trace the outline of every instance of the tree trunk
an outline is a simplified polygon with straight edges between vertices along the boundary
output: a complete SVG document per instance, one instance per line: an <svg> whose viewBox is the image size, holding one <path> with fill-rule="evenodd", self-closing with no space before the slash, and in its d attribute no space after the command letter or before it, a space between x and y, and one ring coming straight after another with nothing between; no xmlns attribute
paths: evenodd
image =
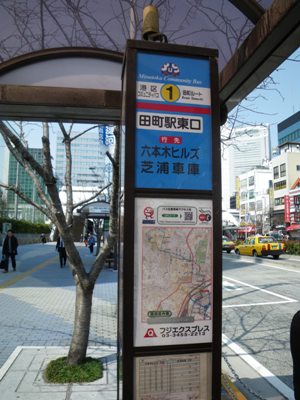
<svg viewBox="0 0 300 400"><path fill-rule="evenodd" d="M83 288L77 281L76 290L76 298L75 313L74 328L70 347L68 355L68 365L77 365L84 361L86 357L89 335L92 306L93 287Z"/></svg>

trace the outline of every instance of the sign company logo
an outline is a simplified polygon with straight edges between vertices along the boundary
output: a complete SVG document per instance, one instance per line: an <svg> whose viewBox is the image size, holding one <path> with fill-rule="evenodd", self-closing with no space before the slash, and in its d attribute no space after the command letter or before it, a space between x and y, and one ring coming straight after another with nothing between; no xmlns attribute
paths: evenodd
<svg viewBox="0 0 300 400"><path fill-rule="evenodd" d="M144 209L144 213L145 219L143 219L142 223L145 224L155 224L154 213L154 209L151 207L145 207Z"/></svg>
<svg viewBox="0 0 300 400"><path fill-rule="evenodd" d="M148 330L147 328L146 334L145 332L144 338L152 338L157 337L157 336L153 328L149 328Z"/></svg>
<svg viewBox="0 0 300 400"><path fill-rule="evenodd" d="M212 219L211 212L210 210L205 210L201 209L200 211L199 209L199 221L202 223L209 223L211 220Z"/></svg>
<svg viewBox="0 0 300 400"><path fill-rule="evenodd" d="M161 70L162 74L166 76L171 75L175 77L180 74L180 70L178 66L174 63L165 63L161 68Z"/></svg>

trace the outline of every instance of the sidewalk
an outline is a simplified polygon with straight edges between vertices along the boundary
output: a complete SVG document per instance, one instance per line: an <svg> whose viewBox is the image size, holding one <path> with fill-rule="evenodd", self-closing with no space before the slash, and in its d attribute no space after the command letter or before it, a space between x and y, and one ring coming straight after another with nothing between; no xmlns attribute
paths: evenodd
<svg viewBox="0 0 300 400"><path fill-rule="evenodd" d="M98 282L95 287L88 354L101 358L105 367L103 379L89 384L50 385L45 383L42 376L44 368L50 360L67 353L73 328L75 287L69 268L59 268L58 257L53 243L43 245L21 246L17 262L17 273L0 274L0 306L1 316L0 333L1 337L0 354L0 386L1 396L7 400L75 400L84 399L117 400L117 380L116 376L117 364L117 271L110 269L104 269ZM87 265L94 260L94 255L90 254L84 246L78 247ZM235 399L243 400L242 394L235 388L235 398L222 389L222 400ZM273 400L283 399L283 397L269 397ZM228 393L233 393L231 387Z"/></svg>

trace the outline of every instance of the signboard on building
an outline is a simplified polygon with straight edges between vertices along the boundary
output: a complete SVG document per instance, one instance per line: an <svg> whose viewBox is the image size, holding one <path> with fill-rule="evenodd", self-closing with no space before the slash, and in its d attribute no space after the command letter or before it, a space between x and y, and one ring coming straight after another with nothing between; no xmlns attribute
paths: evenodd
<svg viewBox="0 0 300 400"><path fill-rule="evenodd" d="M285 223L289 223L291 222L290 205L290 197L289 195L285 195L284 198L284 221Z"/></svg>

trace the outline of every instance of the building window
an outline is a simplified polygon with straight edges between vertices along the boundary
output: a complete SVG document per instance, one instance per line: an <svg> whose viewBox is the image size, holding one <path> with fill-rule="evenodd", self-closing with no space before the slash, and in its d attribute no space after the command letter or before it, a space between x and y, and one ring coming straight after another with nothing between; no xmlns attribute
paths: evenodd
<svg viewBox="0 0 300 400"><path fill-rule="evenodd" d="M249 211L255 211L255 202L250 202L249 205Z"/></svg>
<svg viewBox="0 0 300 400"><path fill-rule="evenodd" d="M256 210L258 211L262 211L263 209L263 205L262 200L258 200L260 201L257 201L256 206Z"/></svg>
<svg viewBox="0 0 300 400"><path fill-rule="evenodd" d="M285 189L286 187L286 180L285 180L278 182L274 183L274 191L279 190Z"/></svg>
<svg viewBox="0 0 300 400"><path fill-rule="evenodd" d="M294 205L300 205L300 195L296 195L298 196L294 196Z"/></svg>
<svg viewBox="0 0 300 400"><path fill-rule="evenodd" d="M241 192L241 200L243 201L247 200L247 192L243 192L245 191Z"/></svg>
<svg viewBox="0 0 300 400"><path fill-rule="evenodd" d="M249 199L253 199L255 196L254 190L250 190L249 193Z"/></svg>
<svg viewBox="0 0 300 400"><path fill-rule="evenodd" d="M247 187L247 179L243 179L242 181L241 179L240 187L243 188Z"/></svg>
<svg viewBox="0 0 300 400"><path fill-rule="evenodd" d="M280 167L280 175L281 177L285 177L286 175L286 164L281 164Z"/></svg>
<svg viewBox="0 0 300 400"><path fill-rule="evenodd" d="M297 171L300 171L300 165L297 165L296 168Z"/></svg>
<svg viewBox="0 0 300 400"><path fill-rule="evenodd" d="M275 198L275 202L274 200L275 207L276 206L284 205L284 197L279 197L281 198Z"/></svg>
<svg viewBox="0 0 300 400"><path fill-rule="evenodd" d="M294 222L299 223L300 221L300 212L295 212L294 215Z"/></svg>
<svg viewBox="0 0 300 400"><path fill-rule="evenodd" d="M250 176L248 179L248 185L250 186L254 185L254 176Z"/></svg>
<svg viewBox="0 0 300 400"><path fill-rule="evenodd" d="M279 177L279 171L278 166L277 166L273 168L273 173L274 179L278 179Z"/></svg>
<svg viewBox="0 0 300 400"><path fill-rule="evenodd" d="M248 210L247 209L246 204L241 204L241 212L244 213Z"/></svg>

